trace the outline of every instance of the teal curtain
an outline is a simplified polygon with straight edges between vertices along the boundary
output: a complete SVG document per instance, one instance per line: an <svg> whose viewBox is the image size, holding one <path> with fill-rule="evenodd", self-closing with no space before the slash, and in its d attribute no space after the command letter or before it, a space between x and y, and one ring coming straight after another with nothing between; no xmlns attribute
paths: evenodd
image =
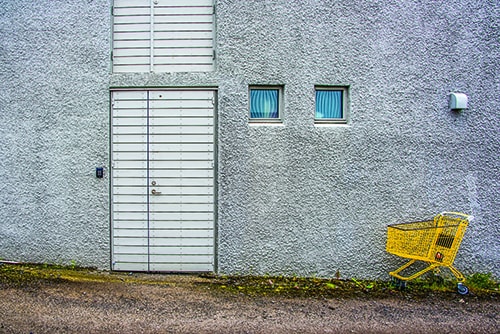
<svg viewBox="0 0 500 334"><path fill-rule="evenodd" d="M250 94L250 118L279 118L279 108L278 101L279 91L272 89L251 89Z"/></svg>
<svg viewBox="0 0 500 334"><path fill-rule="evenodd" d="M316 110L315 119L339 119L343 118L343 107L342 109L343 101L343 91L339 90L316 90Z"/></svg>

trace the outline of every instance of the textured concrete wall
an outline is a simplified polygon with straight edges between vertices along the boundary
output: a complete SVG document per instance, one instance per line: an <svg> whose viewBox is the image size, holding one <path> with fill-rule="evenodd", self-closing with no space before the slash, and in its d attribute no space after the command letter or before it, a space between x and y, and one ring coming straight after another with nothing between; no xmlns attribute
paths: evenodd
<svg viewBox="0 0 500 334"><path fill-rule="evenodd" d="M423 219L445 210L462 211L476 216L466 235L455 264L465 271L493 272L500 277L499 188L499 112L500 7L493 1L398 1L242 1L218 1L218 62L221 78L219 100L220 119L219 270L228 273L331 275L338 270L344 276L383 277L402 262L385 253L386 224ZM248 84L276 84L284 86L284 126L255 126L247 124ZM314 127L314 85L349 85L349 124L345 126ZM448 92L465 92L470 98L469 109L458 114L448 109Z"/></svg>
<svg viewBox="0 0 500 334"><path fill-rule="evenodd" d="M108 87L110 63L110 1L52 1L0 1L0 179L0 258L24 261L62 263L75 261L79 264L109 268L108 179L95 179L95 166L108 165L109 99Z"/></svg>
<svg viewBox="0 0 500 334"><path fill-rule="evenodd" d="M500 7L493 1L399 2L379 1L217 0L217 67L214 73L134 74L109 74L110 1L42 1L22 2L0 1L2 38L1 109L1 204L0 257L20 260L62 262L74 259L83 264L109 268L109 210L107 180L97 180L93 175L95 166L108 163L109 87L148 87L209 86L218 88L219 153L218 172L218 272L232 274L288 274L329 276L339 270L343 277L384 277L401 262L385 252L386 224L423 219L446 209L474 214L455 264L466 272L493 272L500 277L499 252L499 153L500 39ZM248 124L248 86L259 84L284 86L283 124L275 127ZM315 85L349 85L349 124L342 126L314 126L314 89ZM469 96L469 108L458 114L447 109L449 92L463 92Z"/></svg>

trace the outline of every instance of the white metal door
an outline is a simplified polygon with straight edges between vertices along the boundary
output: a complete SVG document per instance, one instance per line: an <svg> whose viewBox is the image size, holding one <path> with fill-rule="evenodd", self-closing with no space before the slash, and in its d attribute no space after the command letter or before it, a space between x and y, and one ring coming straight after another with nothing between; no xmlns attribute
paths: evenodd
<svg viewBox="0 0 500 334"><path fill-rule="evenodd" d="M214 255L214 90L163 90L135 91L112 91L112 226L113 270L140 271L213 271Z"/></svg>

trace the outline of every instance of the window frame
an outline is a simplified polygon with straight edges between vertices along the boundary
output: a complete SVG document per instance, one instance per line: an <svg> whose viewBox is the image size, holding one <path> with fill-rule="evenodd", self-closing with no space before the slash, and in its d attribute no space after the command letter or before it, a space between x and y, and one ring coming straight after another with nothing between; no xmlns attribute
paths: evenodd
<svg viewBox="0 0 500 334"><path fill-rule="evenodd" d="M282 123L283 119L283 103L284 87L279 85L250 85L248 91L248 119L250 123ZM251 94L252 90L278 90L277 104L278 102L278 118L251 118Z"/></svg>
<svg viewBox="0 0 500 334"><path fill-rule="evenodd" d="M348 98L349 86L323 86L317 85L319 86L315 86L314 93L314 120L315 124L348 124ZM342 118L316 118L317 98L317 91L338 91L342 92Z"/></svg>

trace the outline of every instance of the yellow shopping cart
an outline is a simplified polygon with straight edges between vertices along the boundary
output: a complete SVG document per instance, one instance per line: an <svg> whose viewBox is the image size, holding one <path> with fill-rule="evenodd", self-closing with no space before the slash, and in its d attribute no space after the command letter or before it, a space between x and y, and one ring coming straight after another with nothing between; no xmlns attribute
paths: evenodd
<svg viewBox="0 0 500 334"><path fill-rule="evenodd" d="M394 224L388 226L387 242L386 247L386 252L411 260L396 270L388 274L400 281L403 288L407 281L417 278L425 273L440 267L447 267L454 275L458 281L458 292L461 294L468 294L468 288L464 285L465 277L453 265L458 250L467 226L473 217L462 213L454 212L444 212L435 216L433 220ZM424 269L404 277L401 272L407 269L418 261L428 263Z"/></svg>

